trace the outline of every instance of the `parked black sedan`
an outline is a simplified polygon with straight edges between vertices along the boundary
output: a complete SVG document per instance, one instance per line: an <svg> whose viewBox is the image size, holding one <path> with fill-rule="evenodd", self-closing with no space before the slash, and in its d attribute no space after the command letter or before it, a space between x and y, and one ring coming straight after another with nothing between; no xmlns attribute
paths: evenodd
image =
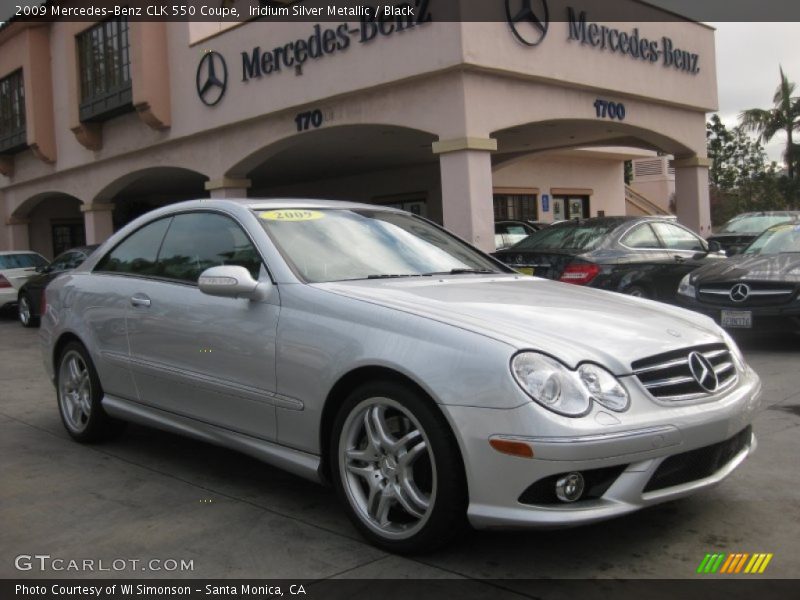
<svg viewBox="0 0 800 600"><path fill-rule="evenodd" d="M64 252L58 256L49 265L36 268L38 275L31 278L21 287L18 294L18 312L20 323L25 327L33 327L38 325L41 309L42 292L50 281L63 272L76 268L96 249L98 244L74 248Z"/></svg>
<svg viewBox="0 0 800 600"><path fill-rule="evenodd" d="M726 328L767 330L800 328L800 223L791 223L774 226L763 233L740 254L721 263L705 266L684 277L679 286L678 299L683 306L709 315Z"/></svg>
<svg viewBox="0 0 800 600"><path fill-rule="evenodd" d="M716 241L729 256L735 255L743 250L764 231L774 225L785 222L800 222L800 211L762 211L756 212L743 213L731 219L712 235L708 237L708 241Z"/></svg>
<svg viewBox="0 0 800 600"><path fill-rule="evenodd" d="M692 231L672 221L654 217L602 217L558 223L535 233L513 247L496 253L496 257L518 271L551 279L629 294L635 296L673 302L678 284L686 274L703 265L726 259L716 244L709 244Z"/></svg>

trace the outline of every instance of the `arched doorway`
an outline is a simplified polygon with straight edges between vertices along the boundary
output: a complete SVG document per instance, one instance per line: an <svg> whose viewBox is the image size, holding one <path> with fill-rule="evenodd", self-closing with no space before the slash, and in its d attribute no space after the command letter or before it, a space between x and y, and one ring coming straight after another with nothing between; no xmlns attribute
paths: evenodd
<svg viewBox="0 0 800 600"><path fill-rule="evenodd" d="M177 202L209 197L204 185L208 179L206 175L189 169L177 167L152 167L123 175L106 186L93 200L93 205L110 205L113 209L112 218L114 232L136 218L156 208Z"/></svg>
<svg viewBox="0 0 800 600"><path fill-rule="evenodd" d="M28 247L50 259L66 250L86 243L86 235L83 216L81 212L81 200L71 195L59 192L44 192L28 198L13 211L12 217L23 226L27 222Z"/></svg>
<svg viewBox="0 0 800 600"><path fill-rule="evenodd" d="M430 150L436 135L419 130L391 125L346 125L326 128L289 137L264 147L236 164L225 174L233 179L246 179L250 181L249 197L308 197L356 201L396 206L441 221L441 198L438 159Z"/></svg>

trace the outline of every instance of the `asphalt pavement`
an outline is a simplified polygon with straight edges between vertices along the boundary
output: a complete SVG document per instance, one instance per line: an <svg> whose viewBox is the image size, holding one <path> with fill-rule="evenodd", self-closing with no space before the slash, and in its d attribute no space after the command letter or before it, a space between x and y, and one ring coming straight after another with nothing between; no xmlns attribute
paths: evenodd
<svg viewBox="0 0 800 600"><path fill-rule="evenodd" d="M763 378L766 407L753 425L760 444L755 455L721 485L690 497L596 525L556 531L469 532L455 544L430 555L408 558L390 555L365 543L349 522L331 491L231 451L141 426L131 426L121 439L100 445L77 445L65 432L58 416L54 389L43 372L36 329L24 329L11 318L0 319L0 578L36 577L349 578L691 578L707 552L768 552L774 555L764 576L775 578L797 577L800 565L800 336L788 334L780 337L751 337L740 340L747 359ZM17 570L17 556L37 554L66 559L138 560L191 561L192 571L142 571L139 564L104 572Z"/></svg>

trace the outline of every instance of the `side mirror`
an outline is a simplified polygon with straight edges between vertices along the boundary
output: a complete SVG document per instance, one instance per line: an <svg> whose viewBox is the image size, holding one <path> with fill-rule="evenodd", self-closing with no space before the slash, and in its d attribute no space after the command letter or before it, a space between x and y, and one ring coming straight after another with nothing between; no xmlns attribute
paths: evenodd
<svg viewBox="0 0 800 600"><path fill-rule="evenodd" d="M44 265L35 268L35 272L38 273L46 273L50 271L50 269L49 265Z"/></svg>
<svg viewBox="0 0 800 600"><path fill-rule="evenodd" d="M726 251L726 255L729 257L733 256L739 253L740 249L737 247L732 247Z"/></svg>
<svg viewBox="0 0 800 600"><path fill-rule="evenodd" d="M241 266L225 265L210 268L202 272L198 280L198 285L201 292L212 296L238 298L246 298L252 300L265 300L270 294L272 287L272 282L259 282L255 280L247 269Z"/></svg>
<svg viewBox="0 0 800 600"><path fill-rule="evenodd" d="M722 251L722 247L720 243L715 240L713 240L708 242L708 249L709 253L718 253Z"/></svg>

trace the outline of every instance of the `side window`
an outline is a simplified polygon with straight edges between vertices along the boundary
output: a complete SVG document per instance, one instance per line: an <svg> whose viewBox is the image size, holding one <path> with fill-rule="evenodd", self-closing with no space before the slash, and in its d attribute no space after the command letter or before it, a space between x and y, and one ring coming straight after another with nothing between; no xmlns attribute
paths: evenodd
<svg viewBox="0 0 800 600"><path fill-rule="evenodd" d="M165 218L144 226L129 236L101 259L94 271L142 275L156 275L156 260L159 248L169 225L171 218Z"/></svg>
<svg viewBox="0 0 800 600"><path fill-rule="evenodd" d="M679 250L701 252L707 251L707 247L702 239L685 229L669 223L654 223L653 226L666 247L671 250Z"/></svg>
<svg viewBox="0 0 800 600"><path fill-rule="evenodd" d="M59 256L50 264L50 268L51 272L57 272L62 271L73 268L73 264L78 253L74 252L69 252Z"/></svg>
<svg viewBox="0 0 800 600"><path fill-rule="evenodd" d="M203 271L213 266L228 265L242 266L248 269L254 278L258 279L261 266L261 260L255 248L239 225L227 216L211 213L192 213L175 216L165 238L159 257L159 276L195 283Z"/></svg>
<svg viewBox="0 0 800 600"><path fill-rule="evenodd" d="M621 243L631 248L660 249L661 245L649 224L645 223L636 227L629 232L622 238Z"/></svg>

